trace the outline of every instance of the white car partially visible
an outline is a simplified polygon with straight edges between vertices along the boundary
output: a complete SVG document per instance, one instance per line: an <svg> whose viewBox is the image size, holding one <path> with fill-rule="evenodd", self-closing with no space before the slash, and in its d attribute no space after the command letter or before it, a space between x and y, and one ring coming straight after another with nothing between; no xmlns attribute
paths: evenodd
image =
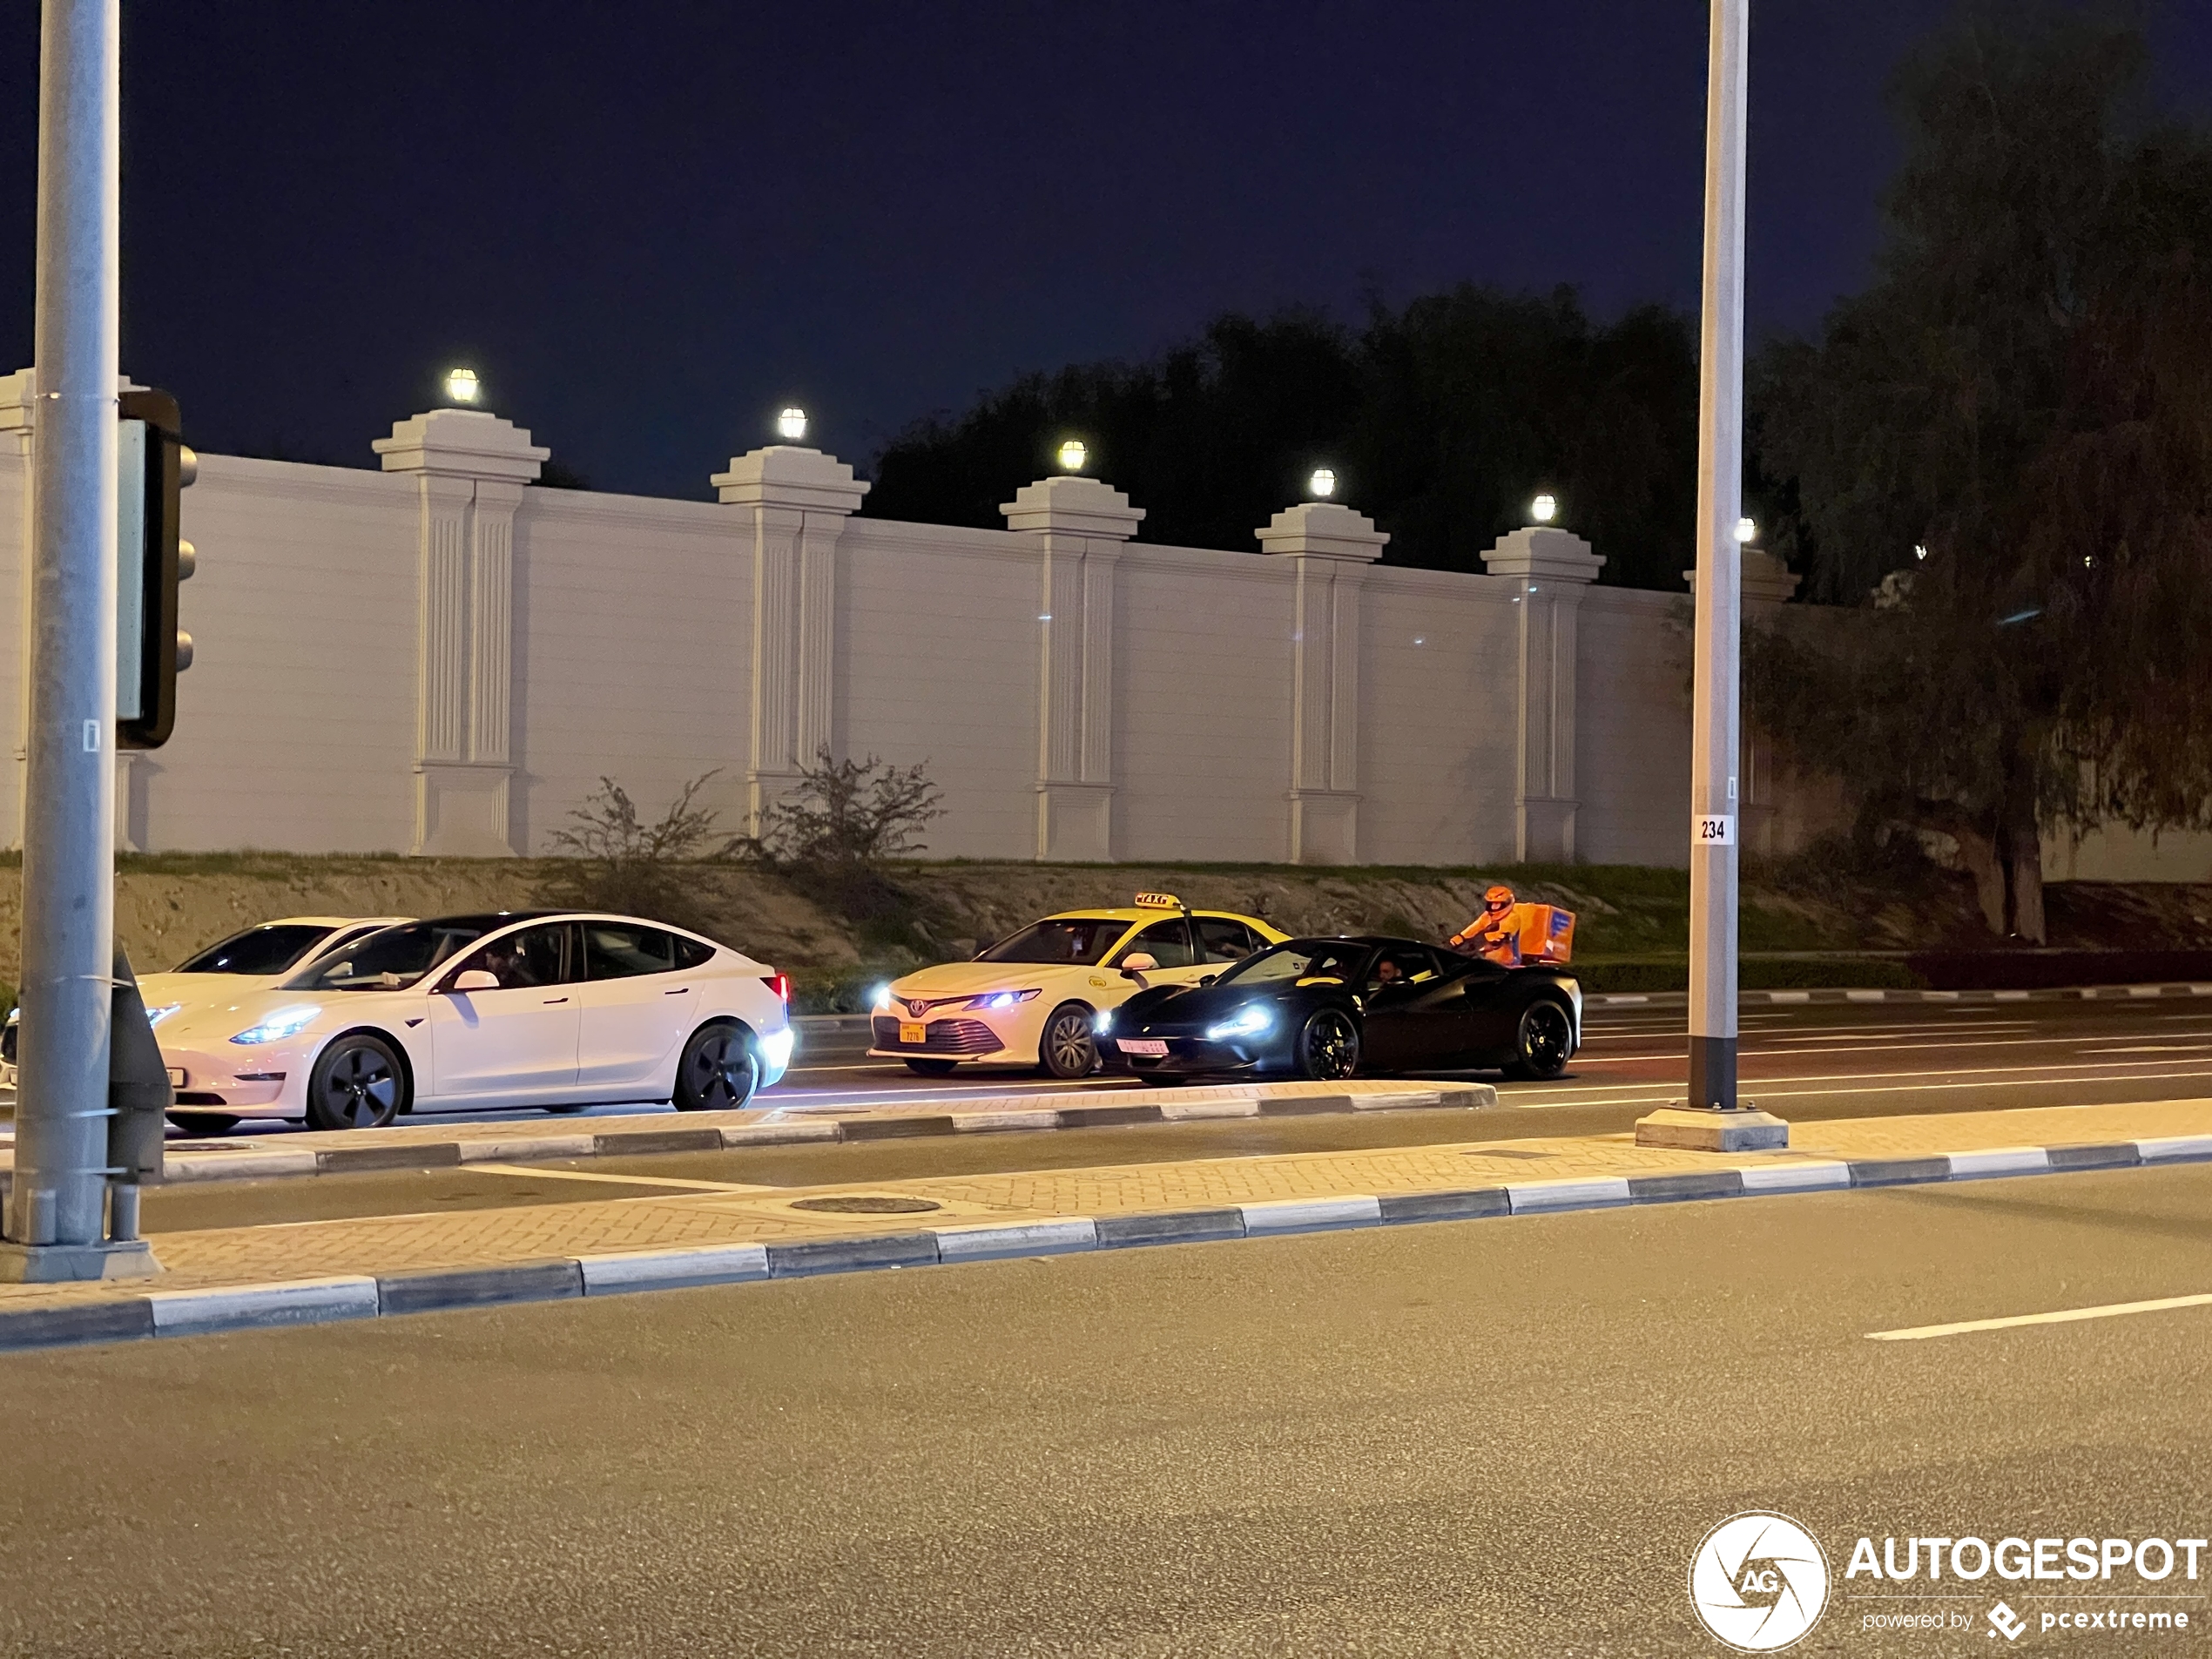
<svg viewBox="0 0 2212 1659"><path fill-rule="evenodd" d="M526 1107L570 1112L597 1104L671 1102L681 1109L736 1109L784 1076L792 1055L788 980L766 965L694 934L643 919L589 913L533 912L456 916L394 925L324 952L280 982L220 1001L182 1007L155 1028L176 1092L172 1120L192 1131L221 1133L244 1117L299 1119L320 1130L380 1126L405 1113Z"/></svg>
<svg viewBox="0 0 2212 1659"><path fill-rule="evenodd" d="M404 916L357 917L293 916L260 924L232 935L195 954L172 971L140 975L138 983L151 1020L157 1026L199 1001L227 1003L247 993L277 984L326 951L386 927L414 920ZM16 1085L16 1044L20 1010L10 1010L4 1032L0 1032L0 1089L11 1096Z"/></svg>

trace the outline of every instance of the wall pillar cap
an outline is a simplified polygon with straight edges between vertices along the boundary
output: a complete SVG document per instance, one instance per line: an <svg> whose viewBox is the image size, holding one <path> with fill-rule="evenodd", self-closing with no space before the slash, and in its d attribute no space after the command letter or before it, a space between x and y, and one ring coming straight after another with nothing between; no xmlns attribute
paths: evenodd
<svg viewBox="0 0 2212 1659"><path fill-rule="evenodd" d="M774 444L732 458L728 469L710 478L723 503L850 515L857 511L873 485L857 478L852 467L823 451L803 446Z"/></svg>
<svg viewBox="0 0 2212 1659"><path fill-rule="evenodd" d="M1740 550L1739 593L1743 601L1784 603L1791 599L1803 579L1777 556L1757 547L1744 547ZM1696 586L1696 573L1694 568L1683 571L1683 578L1694 595Z"/></svg>
<svg viewBox="0 0 2212 1659"><path fill-rule="evenodd" d="M1530 580L1585 584L1595 582L1606 559L1595 555L1588 543L1571 531L1548 526L1528 526L1509 532L1480 556L1490 575Z"/></svg>
<svg viewBox="0 0 2212 1659"><path fill-rule="evenodd" d="M391 435L371 443L385 471L528 482L535 482L551 450L531 443L529 431L487 411L445 408L432 410L395 423Z"/></svg>
<svg viewBox="0 0 2212 1659"><path fill-rule="evenodd" d="M1378 560L1391 536L1377 530L1372 520L1341 502L1305 502L1276 513L1268 525L1255 531L1264 554L1325 557L1367 563Z"/></svg>
<svg viewBox="0 0 2212 1659"><path fill-rule="evenodd" d="M1013 502L1001 504L1009 530L1059 532L1112 540L1129 540L1147 513L1131 506L1126 495L1097 479L1063 474L1038 480L1019 489Z"/></svg>

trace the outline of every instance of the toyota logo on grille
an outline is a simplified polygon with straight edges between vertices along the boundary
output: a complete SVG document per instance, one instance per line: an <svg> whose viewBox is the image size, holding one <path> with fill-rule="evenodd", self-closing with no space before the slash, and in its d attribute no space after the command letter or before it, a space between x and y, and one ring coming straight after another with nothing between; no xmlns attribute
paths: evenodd
<svg viewBox="0 0 2212 1659"><path fill-rule="evenodd" d="M915 1017L920 1017L924 1012L927 1005L925 1001L918 1000L909 1000L907 1005L911 1015Z"/></svg>

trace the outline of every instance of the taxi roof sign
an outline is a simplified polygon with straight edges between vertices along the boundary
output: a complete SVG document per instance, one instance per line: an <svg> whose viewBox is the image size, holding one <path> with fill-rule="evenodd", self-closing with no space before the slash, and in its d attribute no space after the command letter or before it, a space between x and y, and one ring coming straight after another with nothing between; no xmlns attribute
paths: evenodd
<svg viewBox="0 0 2212 1659"><path fill-rule="evenodd" d="M1177 896L1169 894L1155 892L1139 892L1134 895L1134 903L1137 907L1167 909L1182 911L1189 908Z"/></svg>

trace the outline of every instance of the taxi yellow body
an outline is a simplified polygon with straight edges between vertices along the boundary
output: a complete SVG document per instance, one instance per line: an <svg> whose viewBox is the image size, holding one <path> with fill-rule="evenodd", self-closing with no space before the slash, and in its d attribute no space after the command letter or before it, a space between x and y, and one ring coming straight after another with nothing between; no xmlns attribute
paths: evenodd
<svg viewBox="0 0 2212 1659"><path fill-rule="evenodd" d="M873 1009L871 1055L904 1059L918 1073L943 1076L962 1063L1037 1066L1051 1076L1072 1078L1087 1075L1097 1062L1091 1022L1150 983L1193 984L1288 936L1258 918L1222 911L1190 909L1170 894L1146 893L1130 907L1086 907L1050 915L997 942L972 961L927 968L882 988Z"/></svg>

